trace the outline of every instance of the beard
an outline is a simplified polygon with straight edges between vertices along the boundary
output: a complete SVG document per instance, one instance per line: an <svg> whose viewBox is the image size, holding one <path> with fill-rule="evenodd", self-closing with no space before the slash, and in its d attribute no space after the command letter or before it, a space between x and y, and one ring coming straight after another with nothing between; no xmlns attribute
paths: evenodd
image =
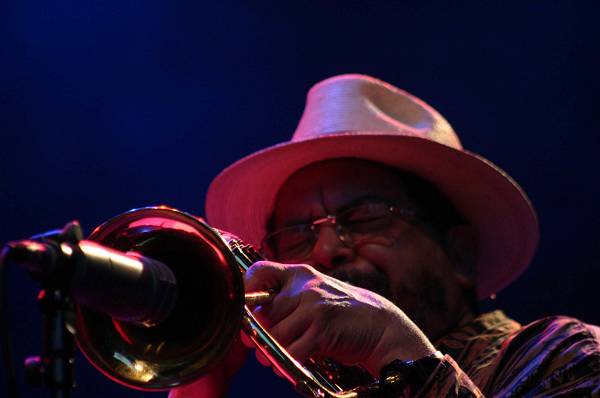
<svg viewBox="0 0 600 398"><path fill-rule="evenodd" d="M405 283L400 283L395 286L391 286L388 276L378 269L368 273L343 268L330 271L328 275L351 285L371 291L389 300L401 310L431 339L436 339L440 337L436 325L449 316L446 288L441 276L424 273L417 275L417 279L413 286Z"/></svg>
<svg viewBox="0 0 600 398"><path fill-rule="evenodd" d="M391 290L392 295L389 299L405 313L426 335L431 341L436 340L448 331L449 323L453 315L448 304L446 285L440 276L428 274L421 277L416 289L403 283ZM441 326L444 330L439 330Z"/></svg>

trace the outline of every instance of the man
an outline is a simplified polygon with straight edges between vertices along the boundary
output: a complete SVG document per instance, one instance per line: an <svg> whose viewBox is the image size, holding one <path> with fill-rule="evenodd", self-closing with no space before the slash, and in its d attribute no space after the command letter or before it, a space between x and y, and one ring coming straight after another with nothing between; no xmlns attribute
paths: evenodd
<svg viewBox="0 0 600 398"><path fill-rule="evenodd" d="M344 365L359 366L380 381L382 396L600 396L600 347L597 328L566 317L545 318L523 327L499 312L478 314L477 301L498 292L524 271L534 252L538 237L537 221L533 208L519 186L491 162L463 150L457 137L443 117L424 102L382 81L364 75L343 75L320 82L309 92L306 108L292 141L252 154L224 170L212 183L207 198L207 218L213 226L232 232L261 249L269 260L255 264L246 275L246 291L271 289L278 292L271 303L257 308L255 314L300 363L328 358ZM235 347L220 371L172 392L172 396L224 396L229 378L239 368L239 347Z"/></svg>

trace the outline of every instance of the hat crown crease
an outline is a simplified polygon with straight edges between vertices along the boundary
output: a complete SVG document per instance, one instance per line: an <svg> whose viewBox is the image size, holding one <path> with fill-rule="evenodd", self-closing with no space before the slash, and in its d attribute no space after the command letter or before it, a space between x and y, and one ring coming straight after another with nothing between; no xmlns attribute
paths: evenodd
<svg viewBox="0 0 600 398"><path fill-rule="evenodd" d="M373 132L415 136L435 141L456 148L462 147L458 138L449 124L437 111L409 93L380 80L364 75L351 74L338 76L325 80L316 85L309 91L304 112L291 141L299 141L343 132Z"/></svg>

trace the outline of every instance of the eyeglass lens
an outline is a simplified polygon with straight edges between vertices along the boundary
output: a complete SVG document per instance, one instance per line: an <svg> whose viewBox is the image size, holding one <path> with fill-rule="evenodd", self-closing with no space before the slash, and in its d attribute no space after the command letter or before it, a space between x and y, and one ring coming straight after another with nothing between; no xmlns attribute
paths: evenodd
<svg viewBox="0 0 600 398"><path fill-rule="evenodd" d="M309 257L318 238L320 229L327 225L334 224L335 231L339 239L349 246L353 242L383 230L389 226L395 207L379 201L369 201L338 212L335 216L330 216L329 223L325 218L314 221L309 224L303 224L282 228L268 235L263 242L262 249L267 258L282 261L296 261L303 260Z"/></svg>

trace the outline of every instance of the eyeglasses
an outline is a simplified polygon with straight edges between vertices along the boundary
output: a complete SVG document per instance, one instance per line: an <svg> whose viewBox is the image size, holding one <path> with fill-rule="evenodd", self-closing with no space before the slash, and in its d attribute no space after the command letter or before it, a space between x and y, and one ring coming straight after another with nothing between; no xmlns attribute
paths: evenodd
<svg viewBox="0 0 600 398"><path fill-rule="evenodd" d="M328 215L308 223L285 227L269 234L262 240L261 253L267 258L284 262L295 262L308 259L319 236L320 229L326 225L331 225L340 240L347 246L353 248L355 243L369 238L381 233L390 226L394 218L398 218L406 222L406 227L410 227L410 223L415 217L416 213L415 209L401 209L392 204L377 200L371 200L343 210L334 215Z"/></svg>

